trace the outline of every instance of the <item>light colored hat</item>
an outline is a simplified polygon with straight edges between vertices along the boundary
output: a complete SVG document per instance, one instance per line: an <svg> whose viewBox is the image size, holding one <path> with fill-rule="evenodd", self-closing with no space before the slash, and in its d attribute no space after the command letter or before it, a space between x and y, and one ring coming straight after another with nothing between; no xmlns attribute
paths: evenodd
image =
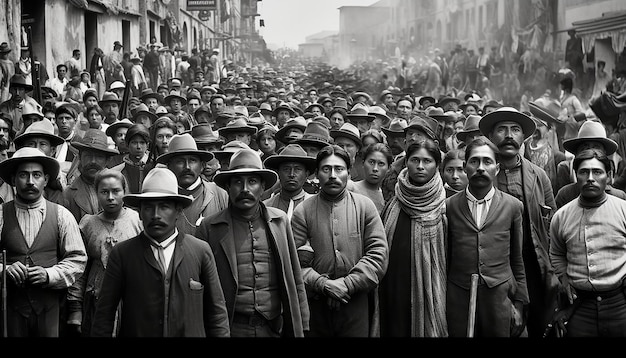
<svg viewBox="0 0 626 358"><path fill-rule="evenodd" d="M142 186L141 194L128 194L123 197L124 203L131 207L139 207L142 200L173 200L181 203L185 208L192 204L193 196L181 195L178 192L178 182L175 174L170 169L159 167L155 167L149 171L145 177Z"/></svg>
<svg viewBox="0 0 626 358"><path fill-rule="evenodd" d="M512 107L501 107L483 116L479 123L479 128L482 134L488 137L496 123L504 121L513 121L518 123L522 128L524 135L524 139L530 137L534 132L536 128L535 122L527 115Z"/></svg>
<svg viewBox="0 0 626 358"><path fill-rule="evenodd" d="M248 145L242 142L237 140L233 140L225 144L220 151L214 151L213 153L216 159L220 160L220 161L226 158L231 158L233 154L243 149L251 149Z"/></svg>
<svg viewBox="0 0 626 358"><path fill-rule="evenodd" d="M396 117L392 120L388 128L382 127L382 132L388 137L404 137L405 135L404 130L408 125L407 121L403 118Z"/></svg>
<svg viewBox="0 0 626 358"><path fill-rule="evenodd" d="M573 154L576 155L581 144L592 141L601 143L604 147L607 156L613 154L617 150L618 144L613 140L607 137L605 128L603 124L592 120L585 120L579 129L577 137L566 140L563 141L563 148Z"/></svg>
<svg viewBox="0 0 626 358"><path fill-rule="evenodd" d="M157 163L167 164L174 156L183 155L196 155L203 161L211 161L215 156L210 152L198 149L196 142L190 133L184 133L182 134L177 134L172 137L169 143L169 151L161 155L156 158Z"/></svg>
<svg viewBox="0 0 626 358"><path fill-rule="evenodd" d="M265 188L270 188L277 182L278 178L277 174L273 170L265 169L258 153L251 149L241 149L232 155L228 170L217 173L214 178L214 182L220 187L225 188L226 185L231 177L235 175L247 175L256 174L261 176L265 183Z"/></svg>
<svg viewBox="0 0 626 358"><path fill-rule="evenodd" d="M41 118L45 117L44 116L42 111L43 107L33 100L31 101L25 101L22 111L22 115L29 115L33 114L38 116Z"/></svg>
<svg viewBox="0 0 626 358"><path fill-rule="evenodd" d="M121 119L123 120L119 120L109 125L105 131L106 135L112 138L114 137L118 129L123 127L128 128L130 128L133 124L133 122L126 118Z"/></svg>
<svg viewBox="0 0 626 358"><path fill-rule="evenodd" d="M123 82L119 81L116 81L112 82L109 88L109 91L112 91L118 89L125 89L125 85Z"/></svg>
<svg viewBox="0 0 626 358"><path fill-rule="evenodd" d="M42 151L36 148L28 147L23 147L14 152L11 158L5 160L0 163L0 176L6 183L11 183L11 177L16 173L17 167L21 164L29 162L36 162L41 164L44 168L45 173L49 175L50 178L57 178L60 168L60 164L55 158L46 156Z"/></svg>
<svg viewBox="0 0 626 358"><path fill-rule="evenodd" d="M478 115L469 115L465 121L464 126L462 130L456 133L456 136L459 141L464 141L468 134L473 133L480 134L480 130L478 125L482 117Z"/></svg>
<svg viewBox="0 0 626 358"><path fill-rule="evenodd" d="M21 134L14 139L14 143L17 148L21 148L26 140L30 138L42 137L48 139L50 142L51 146L56 146L64 143L65 141L63 138L54 134L54 126L50 120L41 120L33 123Z"/></svg>
<svg viewBox="0 0 626 358"><path fill-rule="evenodd" d="M110 156L110 155L119 154L118 150L113 148L109 148L109 144L107 139L107 135L103 131L98 129L90 128L85 133L82 138L75 141L70 142L70 146L75 148L80 151L85 150L93 150L97 151L102 152Z"/></svg>

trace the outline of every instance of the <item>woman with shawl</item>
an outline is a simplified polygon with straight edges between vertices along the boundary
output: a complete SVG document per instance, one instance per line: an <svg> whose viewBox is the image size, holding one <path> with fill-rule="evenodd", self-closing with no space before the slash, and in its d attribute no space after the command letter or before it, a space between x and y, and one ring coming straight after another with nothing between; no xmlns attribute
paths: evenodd
<svg viewBox="0 0 626 358"><path fill-rule="evenodd" d="M394 195L385 208L382 215L390 249L388 269L379 287L380 306L380 337L448 337L446 318L446 257L445 236L447 224L445 213L445 204L446 194L439 170L441 155L438 144L432 140L428 139L422 142L413 143L406 150L406 167L399 173Z"/></svg>

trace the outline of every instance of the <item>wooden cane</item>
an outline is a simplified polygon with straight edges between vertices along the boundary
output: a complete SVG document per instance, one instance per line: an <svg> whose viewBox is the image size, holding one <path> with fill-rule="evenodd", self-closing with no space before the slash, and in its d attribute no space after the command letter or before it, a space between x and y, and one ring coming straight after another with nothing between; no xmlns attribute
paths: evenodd
<svg viewBox="0 0 626 358"><path fill-rule="evenodd" d="M2 268L3 266L2 275L2 325L3 337L8 337L8 332L7 325L8 327L7 318L7 291L6 268L6 250L2 250Z"/></svg>
<svg viewBox="0 0 626 358"><path fill-rule="evenodd" d="M470 298L468 316L467 336L471 338L474 336L475 316L476 312L477 290L479 274L472 274L471 277Z"/></svg>

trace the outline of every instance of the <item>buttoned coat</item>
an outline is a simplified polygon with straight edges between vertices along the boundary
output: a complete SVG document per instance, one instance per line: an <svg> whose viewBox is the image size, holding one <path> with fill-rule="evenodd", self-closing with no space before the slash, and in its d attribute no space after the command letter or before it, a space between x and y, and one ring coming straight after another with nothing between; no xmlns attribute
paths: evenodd
<svg viewBox="0 0 626 358"><path fill-rule="evenodd" d="M261 203L262 217L267 224L267 230L268 245L275 254L274 258L278 272L279 284L283 313L283 336L290 337L304 337L304 331L309 329L309 309L300 265L290 224L285 212L277 208L267 207ZM230 206L221 212L210 217L205 218L197 229L196 236L208 242L213 250L230 319L232 323L238 286L237 262L231 210Z"/></svg>
<svg viewBox="0 0 626 358"><path fill-rule="evenodd" d="M121 319L119 337L163 337L164 320L168 321L168 337L230 337L230 331L226 307L218 276L212 251L206 242L192 236L179 233L176 239L176 247L170 264L171 276L168 307L165 311L165 285L163 276L150 245L149 238L143 233L114 246L110 254L104 278L100 297L97 303L92 332L92 336L101 337L111 337L118 303L122 302Z"/></svg>

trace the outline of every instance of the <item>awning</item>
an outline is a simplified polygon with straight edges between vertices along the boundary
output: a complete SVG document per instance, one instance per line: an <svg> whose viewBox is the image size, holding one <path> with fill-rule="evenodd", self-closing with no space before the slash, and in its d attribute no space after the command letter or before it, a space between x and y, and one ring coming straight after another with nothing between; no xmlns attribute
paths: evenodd
<svg viewBox="0 0 626 358"><path fill-rule="evenodd" d="M600 39L611 38L612 42L612 47L615 53L621 53L626 43L626 11L613 12L605 13L600 17L588 20L574 22L572 26L576 31L577 35L583 40L583 46L586 52L590 51L593 47L596 39Z"/></svg>

